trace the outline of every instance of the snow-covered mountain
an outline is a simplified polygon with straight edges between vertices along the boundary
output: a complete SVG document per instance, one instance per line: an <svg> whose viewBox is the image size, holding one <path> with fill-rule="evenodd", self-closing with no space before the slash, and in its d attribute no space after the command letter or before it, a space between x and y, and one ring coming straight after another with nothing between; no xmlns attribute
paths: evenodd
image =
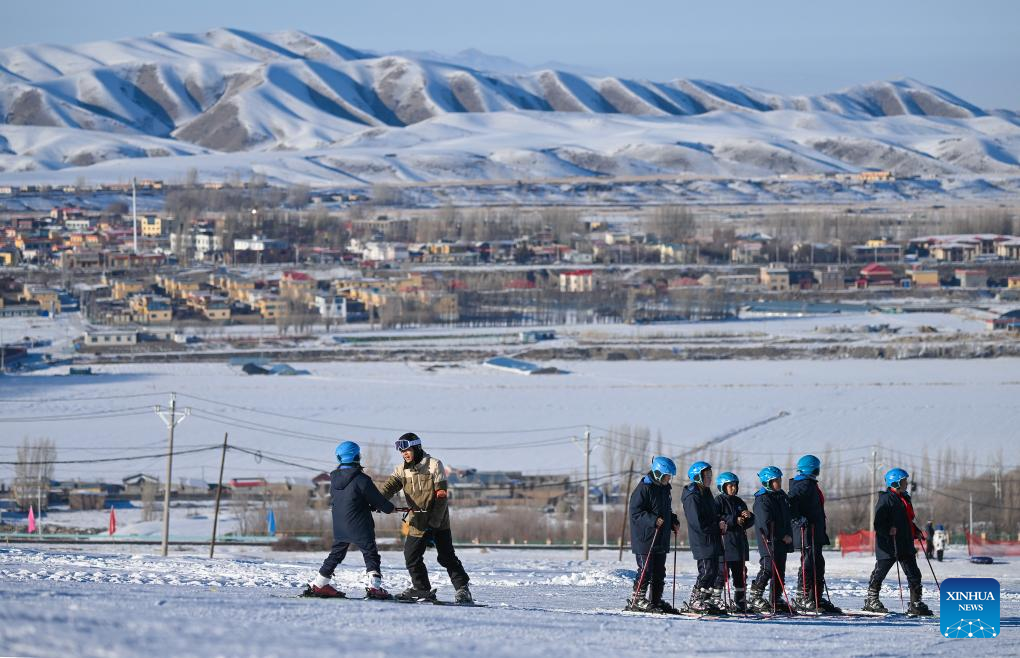
<svg viewBox="0 0 1020 658"><path fill-rule="evenodd" d="M378 55L297 31L261 34L218 28L203 34L165 34L73 46L29 45L0 50L0 173L3 179L14 173L71 169L90 178L121 176L124 159L159 158L158 170L217 169L220 165L248 171L267 158L313 161L320 169L313 183L328 181L331 167L338 179L379 180L514 179L550 175L610 175L676 173L753 176L883 168L901 175L1020 175L1020 120L1015 112L984 110L948 92L913 80L872 83L818 96L787 96L701 80L652 81L580 75L552 69L517 72L513 61L470 50L451 57ZM477 61L479 68L459 65L454 61ZM151 171L154 161L134 164Z"/></svg>

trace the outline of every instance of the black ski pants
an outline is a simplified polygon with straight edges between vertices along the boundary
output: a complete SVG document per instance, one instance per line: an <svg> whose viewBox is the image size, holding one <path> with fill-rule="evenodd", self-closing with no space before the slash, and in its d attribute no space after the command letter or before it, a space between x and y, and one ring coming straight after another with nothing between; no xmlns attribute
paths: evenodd
<svg viewBox="0 0 1020 658"><path fill-rule="evenodd" d="M337 567L345 558L351 543L344 541L336 541L333 545L331 550L319 570L320 575L326 578L331 578ZM367 572L381 573L381 559L375 540L370 543L359 547L363 555Z"/></svg>
<svg viewBox="0 0 1020 658"><path fill-rule="evenodd" d="M737 594L742 595L746 588L747 578L746 566L744 560L734 561L727 561L723 558L719 558L719 570L714 585L716 589L724 589L729 581L729 585ZM742 596L734 597L739 600Z"/></svg>
<svg viewBox="0 0 1020 658"><path fill-rule="evenodd" d="M660 603L664 587L666 571L667 552L635 555L638 568L635 586L636 588L641 577L642 571L644 569L644 578L641 584L641 591L644 592L650 588L650 595L646 597L651 603ZM644 567L647 559L647 568Z"/></svg>
<svg viewBox="0 0 1020 658"><path fill-rule="evenodd" d="M783 591L787 556L786 552L774 553L774 560L768 555L760 556L760 569L751 586L756 590L761 591L771 582L769 602L774 606L783 599Z"/></svg>
<svg viewBox="0 0 1020 658"><path fill-rule="evenodd" d="M719 569L720 565L718 557L697 560L698 574L695 584L695 588L699 588L709 590L715 586L719 573Z"/></svg>
<svg viewBox="0 0 1020 658"><path fill-rule="evenodd" d="M438 554L437 559L440 565L446 569L454 588L458 589L468 584L469 578L454 550L452 534L450 528L445 530L430 528L424 536L416 537L409 534L405 539L404 550L405 562L411 578L413 587L423 592L431 589L428 572L424 560L424 556L430 537L434 542Z"/></svg>
<svg viewBox="0 0 1020 658"><path fill-rule="evenodd" d="M824 598L825 593L824 586L825 561L822 551L822 547L806 546L801 552L801 563L798 573L797 587L800 597L809 601Z"/></svg>
<svg viewBox="0 0 1020 658"><path fill-rule="evenodd" d="M917 564L916 555L912 554L899 559L899 563L907 580L909 587L912 589L921 587L921 572ZM879 590L888 573L893 567L896 561L894 558L878 559L869 581L869 589L875 590Z"/></svg>

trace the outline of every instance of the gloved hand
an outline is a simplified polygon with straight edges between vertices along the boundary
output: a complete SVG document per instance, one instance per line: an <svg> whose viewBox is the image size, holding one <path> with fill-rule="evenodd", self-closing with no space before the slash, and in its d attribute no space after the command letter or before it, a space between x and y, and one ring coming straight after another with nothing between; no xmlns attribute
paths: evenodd
<svg viewBox="0 0 1020 658"><path fill-rule="evenodd" d="M436 490L435 494L436 498L440 498L445 499L449 496L447 490Z"/></svg>
<svg viewBox="0 0 1020 658"><path fill-rule="evenodd" d="M783 539L784 543L788 544L792 544L793 541L791 536L787 535L783 537Z"/></svg>
<svg viewBox="0 0 1020 658"><path fill-rule="evenodd" d="M656 528L660 528L662 527L664 523L664 519L662 517L658 517L656 520L655 525Z"/></svg>
<svg viewBox="0 0 1020 658"><path fill-rule="evenodd" d="M720 520L719 522L719 526L721 533L726 533L727 529L727 524L725 520Z"/></svg>

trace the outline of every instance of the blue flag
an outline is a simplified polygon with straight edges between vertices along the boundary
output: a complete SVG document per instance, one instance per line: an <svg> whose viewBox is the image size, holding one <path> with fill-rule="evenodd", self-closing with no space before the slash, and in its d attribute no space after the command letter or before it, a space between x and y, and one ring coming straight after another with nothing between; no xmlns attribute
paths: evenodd
<svg viewBox="0 0 1020 658"><path fill-rule="evenodd" d="M274 512L270 509L267 516L267 521L268 535L275 536L276 528L276 524Z"/></svg>

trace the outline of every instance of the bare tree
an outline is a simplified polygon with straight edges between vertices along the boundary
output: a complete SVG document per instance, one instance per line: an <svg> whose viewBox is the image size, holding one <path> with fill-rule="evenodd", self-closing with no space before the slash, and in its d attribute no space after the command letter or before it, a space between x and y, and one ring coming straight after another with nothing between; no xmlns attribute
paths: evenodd
<svg viewBox="0 0 1020 658"><path fill-rule="evenodd" d="M655 208L651 215L646 221L646 226L649 231L654 233L663 242L681 243L693 239L697 231L697 222L692 211L685 206L673 205L666 205Z"/></svg>
<svg viewBox="0 0 1020 658"><path fill-rule="evenodd" d="M57 453L55 445L51 439L25 439L17 451L15 470L14 496L20 509L26 509L30 506L35 507L37 512L48 507L47 500L50 482L53 478Z"/></svg>

